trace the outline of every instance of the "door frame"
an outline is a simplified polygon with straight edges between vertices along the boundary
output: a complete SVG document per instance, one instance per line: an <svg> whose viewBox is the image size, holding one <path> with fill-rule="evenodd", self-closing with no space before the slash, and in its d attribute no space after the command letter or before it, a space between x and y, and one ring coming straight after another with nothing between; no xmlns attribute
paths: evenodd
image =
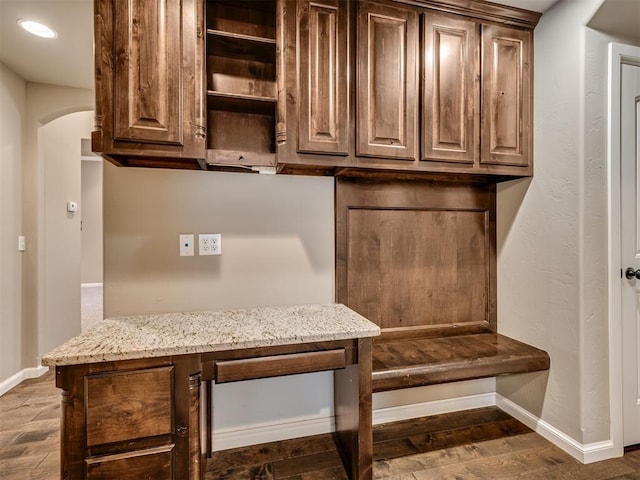
<svg viewBox="0 0 640 480"><path fill-rule="evenodd" d="M620 200L621 188L620 176L621 172L621 157L620 124L621 104L620 100L621 90L621 68L623 64L640 66L640 47L616 43L609 43L608 52L607 160L608 220L608 270L609 274L608 285L609 367L610 407L610 433L614 449L618 455L622 455L624 447L623 432L623 389L622 369L623 365L622 344L622 286L620 281L621 275L621 204Z"/></svg>

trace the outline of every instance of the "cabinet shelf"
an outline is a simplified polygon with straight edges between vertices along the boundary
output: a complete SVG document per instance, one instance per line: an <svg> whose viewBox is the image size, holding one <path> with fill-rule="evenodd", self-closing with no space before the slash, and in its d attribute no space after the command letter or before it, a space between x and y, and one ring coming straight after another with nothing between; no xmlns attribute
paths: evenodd
<svg viewBox="0 0 640 480"><path fill-rule="evenodd" d="M207 29L207 49L208 55L243 59L259 61L267 63L274 63L275 59L276 43L275 39L242 34L212 29Z"/></svg>
<svg viewBox="0 0 640 480"><path fill-rule="evenodd" d="M207 90L207 162L211 168L230 166L274 166L276 162L275 132L277 103L276 69L276 0L208 0L207 5L206 53Z"/></svg>
<svg viewBox="0 0 640 480"><path fill-rule="evenodd" d="M277 101L276 97L269 97L223 92L209 90L207 93L207 101L209 109L234 111L239 112L269 114L273 114Z"/></svg>

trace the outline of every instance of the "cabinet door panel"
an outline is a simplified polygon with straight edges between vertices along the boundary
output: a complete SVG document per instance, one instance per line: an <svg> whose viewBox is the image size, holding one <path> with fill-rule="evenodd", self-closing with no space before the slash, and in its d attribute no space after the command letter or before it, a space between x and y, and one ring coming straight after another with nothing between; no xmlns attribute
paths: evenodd
<svg viewBox="0 0 640 480"><path fill-rule="evenodd" d="M416 59L418 24L417 14L410 10L402 10L381 5L360 3L358 14L358 84L357 155L372 156L414 160L417 156L417 64Z"/></svg>
<svg viewBox="0 0 640 480"><path fill-rule="evenodd" d="M181 2L177 0L160 0L153 2L131 0L117 3L114 28L115 64L114 135L116 140L125 141L182 144L182 128L181 89L182 85L181 14Z"/></svg>
<svg viewBox="0 0 640 480"><path fill-rule="evenodd" d="M300 103L298 133L298 152L348 154L348 122L349 118L348 99L348 59L347 54L348 2L341 0L327 0L319 3L300 0L299 7L300 42L299 48L300 60Z"/></svg>
<svg viewBox="0 0 640 480"><path fill-rule="evenodd" d="M531 102L531 74L530 70L531 58L531 32L506 27L490 26L483 26L482 90L483 94L482 143L481 163L486 164L524 166L529 166L531 147L531 127L532 123Z"/></svg>
<svg viewBox="0 0 640 480"><path fill-rule="evenodd" d="M91 446L173 433L174 404L172 395L173 385L173 367L160 367L124 372L110 372L87 376L85 380L85 396L87 431L87 445Z"/></svg>
<svg viewBox="0 0 640 480"><path fill-rule="evenodd" d="M455 19L447 16L426 14L423 20L424 29L423 42L424 66L423 85L422 160L456 162L473 164L477 156L478 134L478 118L476 108L478 101L477 77L479 73L479 49L477 27L474 22Z"/></svg>
<svg viewBox="0 0 640 480"><path fill-rule="evenodd" d="M87 458L86 475L87 480L108 480L116 478L120 480L138 480L142 479L169 480L174 479L174 445L167 446L138 451L128 452L101 457Z"/></svg>

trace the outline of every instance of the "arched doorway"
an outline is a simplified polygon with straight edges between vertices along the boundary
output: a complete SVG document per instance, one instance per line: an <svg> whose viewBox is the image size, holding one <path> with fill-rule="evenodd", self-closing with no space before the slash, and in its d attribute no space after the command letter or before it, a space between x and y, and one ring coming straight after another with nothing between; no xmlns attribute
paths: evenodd
<svg viewBox="0 0 640 480"><path fill-rule="evenodd" d="M40 274L39 283L42 287L39 303L38 332L38 351L43 354L81 332L81 299L80 295L82 251L81 226L82 205L81 198L81 138L89 138L93 125L93 111L80 111L59 116L38 128L38 163L43 167L41 224Z"/></svg>

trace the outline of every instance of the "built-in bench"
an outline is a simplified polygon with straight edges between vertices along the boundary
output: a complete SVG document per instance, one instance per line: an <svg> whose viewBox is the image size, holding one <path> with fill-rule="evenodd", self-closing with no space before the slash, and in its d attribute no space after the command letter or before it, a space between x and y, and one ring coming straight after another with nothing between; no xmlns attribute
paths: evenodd
<svg viewBox="0 0 640 480"><path fill-rule="evenodd" d="M336 191L336 299L360 313L381 327L382 335L373 341L373 392L545 370L550 368L550 356L543 350L498 333L497 304L496 227L496 187L492 183L453 181L338 178Z"/></svg>
<svg viewBox="0 0 640 480"><path fill-rule="evenodd" d="M469 331L457 331L454 327L435 336L426 332L421 336L416 336L415 332L405 332L405 336L385 335L375 340L373 350L373 391L376 392L496 376L501 375L547 370L550 366L550 356L544 351L492 331L486 328L479 327Z"/></svg>

